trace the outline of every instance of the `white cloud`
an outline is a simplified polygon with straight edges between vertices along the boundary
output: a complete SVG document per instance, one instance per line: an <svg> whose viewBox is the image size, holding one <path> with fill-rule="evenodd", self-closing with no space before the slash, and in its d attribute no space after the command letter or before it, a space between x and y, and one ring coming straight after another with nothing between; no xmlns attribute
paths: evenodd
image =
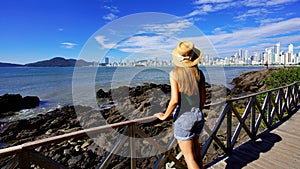
<svg viewBox="0 0 300 169"><path fill-rule="evenodd" d="M107 5L103 6L104 9L109 11L113 13L119 13L120 12L118 8L115 6L108 6Z"/></svg>
<svg viewBox="0 0 300 169"><path fill-rule="evenodd" d="M232 0L197 0L193 3L196 4L202 4L215 3L219 3L232 2Z"/></svg>
<svg viewBox="0 0 300 169"><path fill-rule="evenodd" d="M257 7L266 6L266 4L267 0L243 0L241 4L246 7Z"/></svg>
<svg viewBox="0 0 300 169"><path fill-rule="evenodd" d="M102 17L104 20L111 21L117 19L118 17L116 14L120 12L118 8L118 7L110 5L104 5L103 8L105 12L106 10L107 14Z"/></svg>
<svg viewBox="0 0 300 169"><path fill-rule="evenodd" d="M225 34L226 32L224 29L220 28L215 28L213 31L214 34Z"/></svg>
<svg viewBox="0 0 300 169"><path fill-rule="evenodd" d="M268 0L267 2L266 0L266 5L269 6L271 6L283 4L292 2L296 2L298 0Z"/></svg>
<svg viewBox="0 0 300 169"><path fill-rule="evenodd" d="M299 50L300 50L300 46L294 46L294 49Z"/></svg>
<svg viewBox="0 0 300 169"><path fill-rule="evenodd" d="M241 1L243 5L243 6L250 7L258 7L265 6L263 7L273 6L284 5L288 3L296 2L298 0L243 0L245 1Z"/></svg>
<svg viewBox="0 0 300 169"><path fill-rule="evenodd" d="M116 44L114 43L107 43L107 39L103 36L96 36L95 39L98 43L98 45L99 43L101 47L105 49L109 49L115 47Z"/></svg>
<svg viewBox="0 0 300 169"><path fill-rule="evenodd" d="M114 20L118 18L118 16L112 13L110 13L102 17L105 21L106 20L110 21Z"/></svg>
<svg viewBox="0 0 300 169"><path fill-rule="evenodd" d="M259 27L251 28L246 28L242 30L238 30L231 33L227 33L215 35L210 35L206 37L211 40L221 57L227 56L231 56L236 51L240 48L247 49L250 51L263 51L267 47L271 47L278 42L282 43L283 45L291 43L300 43L300 29L299 31L300 23L300 18L296 18L287 20L267 25L263 25ZM194 37L190 39L196 40L204 37Z"/></svg>
<svg viewBox="0 0 300 169"><path fill-rule="evenodd" d="M196 4L195 9L195 10L190 13L186 15L187 18L192 17L199 15L205 15L209 13L217 12L228 8L236 7L240 6L240 2L239 1L223 0L210 0L212 1L206 0L199 0L193 3Z"/></svg>
<svg viewBox="0 0 300 169"><path fill-rule="evenodd" d="M141 30L131 37L119 43L118 44L115 48L123 52L132 53L148 53L148 55L153 55L159 51L170 51L177 45L178 41L177 36L179 35L187 29L192 27L193 23L187 20L183 19L179 20L171 21L168 23L154 24L150 24L142 25L142 26Z"/></svg>
<svg viewBox="0 0 300 169"><path fill-rule="evenodd" d="M172 38L159 35L154 35L156 36L151 35L147 36L148 35L136 35L131 37L114 44L112 43L108 43L104 36L97 36L97 42L103 47L108 48L110 47L114 49L114 51L123 52L123 54L119 55L109 54L109 58L113 58L113 60L123 60L123 61L127 59L132 60L137 60L135 61L146 59L151 59L170 60L171 58L171 53L173 49L177 44L178 43L177 39Z"/></svg>
<svg viewBox="0 0 300 169"><path fill-rule="evenodd" d="M185 16L187 17L187 18L199 15L205 15L209 13L214 12L227 8L227 7L231 5L226 4L228 5L217 5L213 6L212 4L204 4L200 6L199 6L193 11Z"/></svg>
<svg viewBox="0 0 300 169"><path fill-rule="evenodd" d="M275 6L276 7L278 8L283 7L288 4L294 2L298 1L296 0L245 0L239 1L225 0L197 0L192 4L195 4L195 10L185 16L187 17L191 17L199 15L205 15L209 13L217 12L225 9L234 8L245 8L252 7L252 9L250 9L244 14L239 14L241 15L234 17L244 19L247 17L253 16L257 16L260 14L256 14L253 12L257 11L261 13L269 13L272 11L276 10ZM270 7L272 7L273 8L268 10L266 9Z"/></svg>
<svg viewBox="0 0 300 169"><path fill-rule="evenodd" d="M206 4L204 6L203 4L200 8L200 10L204 13L213 12L217 10L215 9L214 9L212 5Z"/></svg>
<svg viewBox="0 0 300 169"><path fill-rule="evenodd" d="M233 17L239 21L244 20L245 20L249 17L258 16L260 16L264 13L268 13L268 11L266 9L262 8L257 8L255 9L251 9L249 10L245 13L235 17Z"/></svg>
<svg viewBox="0 0 300 169"><path fill-rule="evenodd" d="M102 48L112 48L121 52L123 52L127 53L126 56L127 59L132 57L139 60L148 58L156 58L156 57L164 59L169 59L171 53L174 47L177 45L178 41L177 39L172 37L160 35L148 35L142 34L144 35L136 35L121 41L117 43L109 43L104 36L96 36L95 38Z"/></svg>
<svg viewBox="0 0 300 169"><path fill-rule="evenodd" d="M109 49L112 48L119 51L133 54L134 53L146 53L149 55L153 55L159 51L171 51L178 42L178 39L175 38L185 31L185 29L190 29L193 25L193 23L185 19L181 19L173 18L172 20L163 22L156 22L152 24L151 23L142 25L138 25L139 29L131 35L120 40L116 42L111 40L113 36L117 39L123 36L121 36L111 29L110 28L106 34L93 37L101 47L105 49ZM135 24L129 24L131 28L135 28ZM121 29L125 31L127 28Z"/></svg>
<svg viewBox="0 0 300 169"><path fill-rule="evenodd" d="M125 41L122 41L122 43L118 44L117 49L119 49L121 51L131 53L143 53L146 51L152 51L165 50L169 50L174 47L174 46L177 42L177 40L176 39L164 36L159 36L161 35L153 36L141 35L139 36L134 36L130 38Z"/></svg>
<svg viewBox="0 0 300 169"><path fill-rule="evenodd" d="M181 32L185 29L190 27L194 24L193 23L187 20L176 20L178 21L162 24L147 24L143 26L143 30L144 32L160 34L167 35L171 35L176 34Z"/></svg>
<svg viewBox="0 0 300 169"><path fill-rule="evenodd" d="M278 18L271 18L260 20L260 24L263 25L264 25L277 22L284 20L284 18L280 18L282 17Z"/></svg>
<svg viewBox="0 0 300 169"><path fill-rule="evenodd" d="M74 47L78 45L78 44L73 43L69 42L62 42L61 44L63 48L69 49L73 49Z"/></svg>

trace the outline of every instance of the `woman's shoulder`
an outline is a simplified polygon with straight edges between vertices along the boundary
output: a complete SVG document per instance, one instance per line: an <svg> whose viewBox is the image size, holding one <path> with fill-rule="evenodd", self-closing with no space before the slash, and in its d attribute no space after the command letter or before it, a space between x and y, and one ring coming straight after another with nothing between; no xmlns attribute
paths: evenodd
<svg viewBox="0 0 300 169"><path fill-rule="evenodd" d="M171 72L170 70L169 76L174 79L176 76L176 72L175 74L174 68Z"/></svg>

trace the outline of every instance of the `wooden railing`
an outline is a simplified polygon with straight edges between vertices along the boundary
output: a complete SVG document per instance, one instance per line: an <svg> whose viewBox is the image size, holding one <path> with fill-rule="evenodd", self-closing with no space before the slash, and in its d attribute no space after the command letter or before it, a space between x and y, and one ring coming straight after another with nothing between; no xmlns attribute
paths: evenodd
<svg viewBox="0 0 300 169"><path fill-rule="evenodd" d="M249 140L255 140L258 134L262 133L265 129L271 129L278 125L279 122L286 118L290 117L295 110L299 109L300 97L300 87L299 89L300 82L296 82L289 85L274 89L227 100L226 101L205 106L209 111L213 111L214 107L218 108L223 107L221 112L214 124L215 124L212 128L205 124L202 136L208 136L203 145L201 153L205 160L208 155L208 150L211 148L214 154L219 154L213 158L215 160L208 161L204 161L205 167L209 167L218 160L230 155L233 149ZM168 157L169 156L163 155L157 162L154 168L162 168L165 164ZM226 126L223 130L226 134L219 133L222 127ZM219 153L215 153L217 148ZM213 157L208 158L212 159Z"/></svg>
<svg viewBox="0 0 300 169"><path fill-rule="evenodd" d="M282 120L287 117L291 116L291 113L299 106L300 92L299 86L300 82L296 82L290 85L270 90L241 97L227 100L223 102L208 105L204 106L210 111L214 111L214 107L222 107L220 114L215 122L213 127L209 127L206 123L202 135L205 140L202 147L202 152L206 166L210 166L212 161L205 161L209 155L208 150L211 149L215 150L217 146L219 152L215 158L222 156L226 156L230 155L234 148L248 140L254 140L258 134L267 129L271 129L277 122ZM65 167L42 155L33 149L53 143L58 143L62 141L87 135L106 131L112 128L124 128L123 133L109 152L100 164L98 168L107 168L114 155L128 138L129 140L131 157L135 156L135 141L134 137L138 136L143 138L150 144L160 151L162 155L158 159L153 168L164 168L168 165L175 165L176 168L185 168L185 165L178 160L181 156L180 154L176 156L169 151L177 141L173 138L171 139L166 147L162 146L137 127L137 124L150 122L156 120L156 117L153 116L144 118L106 125L74 132L66 134L30 142L0 150L0 158L14 156L6 166L8 168L30 168L30 164L35 164L43 168L65 168ZM136 158L131 158L131 163L131 168L136 168ZM222 129L225 134L219 133ZM223 129L224 123L227 129ZM174 161L168 164L167 161ZM122 137L128 135L131 137Z"/></svg>
<svg viewBox="0 0 300 169"><path fill-rule="evenodd" d="M279 122L289 117L299 108L300 104L300 91L299 86L300 82L296 82L290 85L274 89L237 98L226 100L224 108L212 130L210 130L206 125L204 129L209 134L209 138L205 142L202 149L202 155L206 155L208 149L213 141L224 151L223 157L230 155L234 148L238 146L237 143L242 144L243 142L238 141L238 137L242 140L255 140L259 134L268 129L272 129L276 126L278 126ZM225 142L221 141L216 134L220 128L220 126L226 121L227 125ZM245 107L241 109L237 105L241 106L240 103L243 100L247 100ZM215 162L210 162L205 166L209 166ZM243 128L243 136L240 135Z"/></svg>

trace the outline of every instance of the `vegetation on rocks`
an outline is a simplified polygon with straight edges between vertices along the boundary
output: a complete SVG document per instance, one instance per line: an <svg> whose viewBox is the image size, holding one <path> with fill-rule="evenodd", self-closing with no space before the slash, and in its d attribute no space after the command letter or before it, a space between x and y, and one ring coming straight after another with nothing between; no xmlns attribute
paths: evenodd
<svg viewBox="0 0 300 169"><path fill-rule="evenodd" d="M275 88L287 85L295 82L300 80L300 67L291 67L293 68L289 68L277 69L277 70L272 72L267 76L264 78L264 82L269 89Z"/></svg>

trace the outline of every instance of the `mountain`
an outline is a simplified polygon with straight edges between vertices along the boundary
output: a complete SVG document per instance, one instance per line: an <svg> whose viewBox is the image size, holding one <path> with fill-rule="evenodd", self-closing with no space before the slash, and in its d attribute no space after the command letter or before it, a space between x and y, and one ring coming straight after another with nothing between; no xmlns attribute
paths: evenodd
<svg viewBox="0 0 300 169"><path fill-rule="evenodd" d="M67 59L60 57L56 57L49 60L40 61L32 63L26 64L24 65L27 67L72 67L76 65L77 66L90 66L95 64L92 62L87 62L83 60Z"/></svg>
<svg viewBox="0 0 300 169"><path fill-rule="evenodd" d="M60 57L57 57L47 60L40 61L32 63L25 64L25 65L9 63L4 63L0 62L0 67L70 67L79 66L77 67L84 66L93 66L98 65L94 62L88 62L81 59L80 60L72 59L67 59Z"/></svg>
<svg viewBox="0 0 300 169"><path fill-rule="evenodd" d="M20 67L24 65L16 64L8 63L4 63L0 62L0 67Z"/></svg>

